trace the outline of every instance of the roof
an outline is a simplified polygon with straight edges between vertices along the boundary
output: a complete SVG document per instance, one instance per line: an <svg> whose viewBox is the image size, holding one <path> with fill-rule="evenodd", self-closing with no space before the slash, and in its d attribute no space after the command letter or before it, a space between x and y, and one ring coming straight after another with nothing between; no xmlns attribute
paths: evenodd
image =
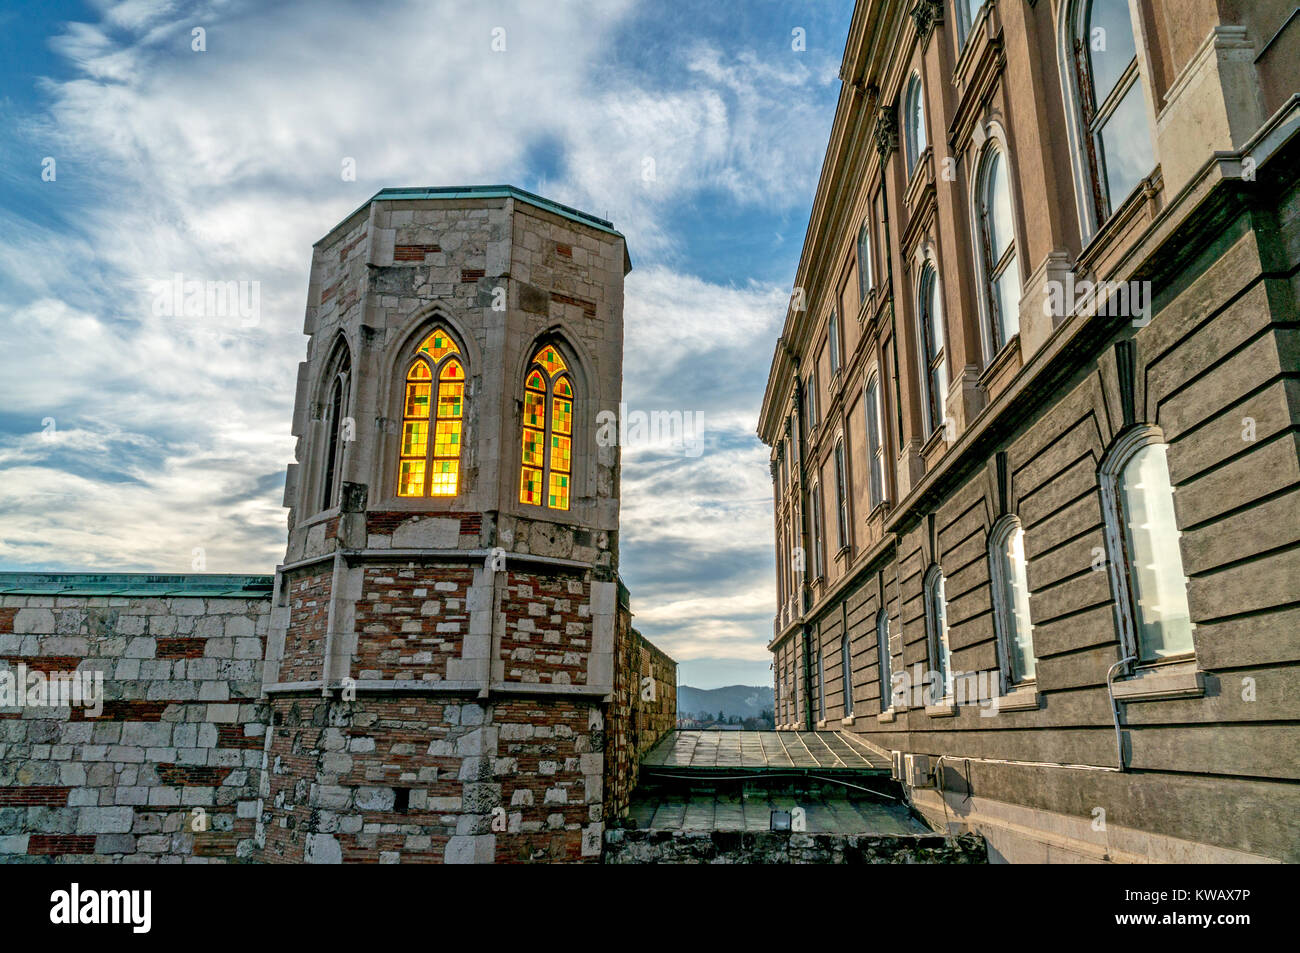
<svg viewBox="0 0 1300 953"><path fill-rule="evenodd" d="M676 730L667 735L642 759L641 770L657 774L673 771L719 773L790 771L889 773L892 765L884 755L853 735L835 731L758 731Z"/></svg>
<svg viewBox="0 0 1300 953"><path fill-rule="evenodd" d="M272 575L115 573L56 573L0 572L0 595L122 596L236 598L270 598L274 579Z"/></svg>

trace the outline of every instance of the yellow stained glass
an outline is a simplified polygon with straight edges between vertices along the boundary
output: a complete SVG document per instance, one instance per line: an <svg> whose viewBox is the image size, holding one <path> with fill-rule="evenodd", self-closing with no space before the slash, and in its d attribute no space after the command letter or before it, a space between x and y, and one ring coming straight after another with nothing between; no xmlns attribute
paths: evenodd
<svg viewBox="0 0 1300 953"><path fill-rule="evenodd" d="M545 392L545 380L540 372L534 370L529 373L526 383L526 387L532 389Z"/></svg>
<svg viewBox="0 0 1300 953"><path fill-rule="evenodd" d="M562 378L556 382L554 390L555 394L559 396L571 398L573 394L572 388L568 378Z"/></svg>
<svg viewBox="0 0 1300 953"><path fill-rule="evenodd" d="M544 429L545 399L544 395L525 392L524 398L523 419L524 426L540 429Z"/></svg>
<svg viewBox="0 0 1300 953"><path fill-rule="evenodd" d="M404 422L401 455L403 457L424 457L427 451L428 431L428 421L409 420Z"/></svg>
<svg viewBox="0 0 1300 953"><path fill-rule="evenodd" d="M565 510L569 509L569 474L553 472L550 475L550 486L548 504L551 508Z"/></svg>
<svg viewBox="0 0 1300 953"><path fill-rule="evenodd" d="M436 423L434 456L438 458L449 457L458 457L460 452L460 443L462 422L458 419L440 420Z"/></svg>
<svg viewBox="0 0 1300 953"><path fill-rule="evenodd" d="M425 472L425 460L402 460L400 466L398 495L408 497L421 496L423 492Z"/></svg>
<svg viewBox="0 0 1300 953"><path fill-rule="evenodd" d="M430 496L456 496L457 489L459 460L435 460L430 483Z"/></svg>
<svg viewBox="0 0 1300 953"><path fill-rule="evenodd" d="M459 350L455 343L448 333L441 329L435 329L424 341L418 350L429 355L435 363L448 354L460 354Z"/></svg>
<svg viewBox="0 0 1300 953"><path fill-rule="evenodd" d="M572 401L556 398L553 402L553 432L563 434L572 434Z"/></svg>
<svg viewBox="0 0 1300 953"><path fill-rule="evenodd" d="M411 382L406 385L406 402L404 416L426 419L429 415L429 408L431 385L426 383Z"/></svg>
<svg viewBox="0 0 1300 953"><path fill-rule="evenodd" d="M525 428L523 432L523 462L525 466L541 467L543 463L543 432Z"/></svg>
<svg viewBox="0 0 1300 953"><path fill-rule="evenodd" d="M553 434L551 438L551 467L553 471L569 472L571 468L571 438Z"/></svg>
<svg viewBox="0 0 1300 953"><path fill-rule="evenodd" d="M541 349L534 359L534 363L539 364L550 378L567 368L555 347L548 346Z"/></svg>
<svg viewBox="0 0 1300 953"><path fill-rule="evenodd" d="M424 361L418 360L413 363L408 375L408 380L427 380L431 379L431 372L428 365Z"/></svg>
<svg viewBox="0 0 1300 953"><path fill-rule="evenodd" d="M463 394L464 384L451 383L444 381L439 385L439 399L437 415L440 418L461 417L463 408Z"/></svg>
<svg viewBox="0 0 1300 953"><path fill-rule="evenodd" d="M447 362L440 373L440 380L445 381L450 381L463 380L464 376L463 369L459 362L453 359Z"/></svg>
<svg viewBox="0 0 1300 953"><path fill-rule="evenodd" d="M542 502L542 474L541 470L524 467L521 472L521 488L520 499L522 503L540 505Z"/></svg>

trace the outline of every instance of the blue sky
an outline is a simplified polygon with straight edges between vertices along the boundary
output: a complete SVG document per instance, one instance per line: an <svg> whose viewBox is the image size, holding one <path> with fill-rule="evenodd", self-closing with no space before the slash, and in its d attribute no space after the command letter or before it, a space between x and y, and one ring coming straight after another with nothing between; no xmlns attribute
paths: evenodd
<svg viewBox="0 0 1300 953"><path fill-rule="evenodd" d="M766 453L753 433L769 364L796 266L833 112L851 0L800 4L768 2L329 3L124 1L9 4L0 18L0 569L270 572L284 554L283 476L294 450L289 426L312 242L381 187L509 182L609 218L627 235L635 267L626 285L625 399L632 409L703 412L706 450L695 458L658 447L624 450L621 563L639 628L679 660L683 685L770 684L766 649L773 610L772 527ZM262 315L255 326L154 316L149 302L152 283L176 273L260 282ZM205 30L205 51L191 49L194 28ZM339 174L345 159L355 160L356 182ZM791 49L794 29L804 30L806 50ZM505 50L491 49L496 29L504 30Z"/></svg>

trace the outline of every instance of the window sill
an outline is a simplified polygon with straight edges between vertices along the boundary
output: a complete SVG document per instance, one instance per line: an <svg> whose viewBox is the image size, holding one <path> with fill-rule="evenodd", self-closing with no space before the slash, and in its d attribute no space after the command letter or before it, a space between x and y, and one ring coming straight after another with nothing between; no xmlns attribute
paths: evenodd
<svg viewBox="0 0 1300 953"><path fill-rule="evenodd" d="M840 723L845 726L851 726L855 724L855 716L850 715L842 718Z"/></svg>
<svg viewBox="0 0 1300 953"><path fill-rule="evenodd" d="M953 717L957 715L957 706L952 699L946 699L935 705L930 705L926 706L925 711L928 716L933 718L946 717Z"/></svg>
<svg viewBox="0 0 1300 953"><path fill-rule="evenodd" d="M879 713L876 717L879 723L893 723L896 719L896 713L893 709Z"/></svg>
<svg viewBox="0 0 1300 953"><path fill-rule="evenodd" d="M822 730L826 728L827 722L824 718L816 722L816 726L818 730Z"/></svg>
<svg viewBox="0 0 1300 953"><path fill-rule="evenodd" d="M1137 674L1125 679L1115 681L1112 687L1116 701L1131 702L1202 697L1205 692L1203 673L1197 670L1195 660L1172 664L1164 664L1139 668Z"/></svg>
<svg viewBox="0 0 1300 953"><path fill-rule="evenodd" d="M1035 710L1040 709L1040 696L1035 685L1031 684L1020 686L998 697L997 711L1008 711Z"/></svg>

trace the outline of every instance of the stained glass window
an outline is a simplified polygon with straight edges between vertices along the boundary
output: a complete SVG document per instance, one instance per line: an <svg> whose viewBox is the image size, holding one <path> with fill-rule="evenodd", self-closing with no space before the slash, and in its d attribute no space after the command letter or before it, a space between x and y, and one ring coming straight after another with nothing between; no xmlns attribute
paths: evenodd
<svg viewBox="0 0 1300 953"><path fill-rule="evenodd" d="M520 499L522 503L564 510L570 508L574 388L563 359L556 347L548 345L540 349L534 357L526 376L523 405Z"/></svg>
<svg viewBox="0 0 1300 953"><path fill-rule="evenodd" d="M465 372L457 344L445 330L435 329L421 344L406 377L397 494L404 497L453 496L458 492L460 455L462 446L465 390ZM436 411L431 419L434 378L438 381ZM430 443L431 423L433 438Z"/></svg>

